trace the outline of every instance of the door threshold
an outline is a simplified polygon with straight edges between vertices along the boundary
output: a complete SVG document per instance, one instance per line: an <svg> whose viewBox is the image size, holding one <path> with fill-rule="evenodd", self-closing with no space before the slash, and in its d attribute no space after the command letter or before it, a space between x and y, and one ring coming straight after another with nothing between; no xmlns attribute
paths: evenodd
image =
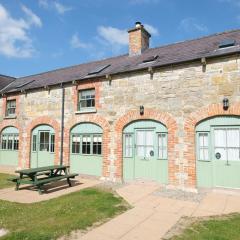
<svg viewBox="0 0 240 240"><path fill-rule="evenodd" d="M236 188L220 187L216 187L212 189L212 192L217 193L219 193L231 195L240 196L240 188Z"/></svg>

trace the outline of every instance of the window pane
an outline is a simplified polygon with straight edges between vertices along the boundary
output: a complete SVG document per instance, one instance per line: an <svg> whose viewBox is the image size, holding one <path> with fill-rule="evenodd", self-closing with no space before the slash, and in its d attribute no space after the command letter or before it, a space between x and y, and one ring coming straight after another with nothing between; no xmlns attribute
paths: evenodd
<svg viewBox="0 0 240 240"><path fill-rule="evenodd" d="M132 157L132 147L133 149L132 142L132 135L130 134L126 134L124 135L125 139L125 152L124 150L125 154L125 157Z"/></svg>
<svg viewBox="0 0 240 240"><path fill-rule="evenodd" d="M215 147L226 147L226 133L225 129L215 129L214 133Z"/></svg>
<svg viewBox="0 0 240 240"><path fill-rule="evenodd" d="M37 143L37 135L33 135L33 139L32 142L33 140L32 147L32 151L36 151Z"/></svg>
<svg viewBox="0 0 240 240"><path fill-rule="evenodd" d="M137 146L136 150L138 150L136 152L138 153L136 153L138 157L144 157L144 146Z"/></svg>
<svg viewBox="0 0 240 240"><path fill-rule="evenodd" d="M7 149L7 136L6 135L2 135L2 143L1 148L3 149Z"/></svg>
<svg viewBox="0 0 240 240"><path fill-rule="evenodd" d="M153 131L146 131L146 145L151 146L153 146L153 140L154 142L153 135Z"/></svg>
<svg viewBox="0 0 240 240"><path fill-rule="evenodd" d="M42 151L49 151L49 136L50 136L49 132L40 132L40 145L39 150Z"/></svg>
<svg viewBox="0 0 240 240"><path fill-rule="evenodd" d="M167 157L167 134L163 133L159 133L161 134L158 134L158 155L159 159L166 159Z"/></svg>
<svg viewBox="0 0 240 240"><path fill-rule="evenodd" d="M82 108L95 107L95 89L90 89L92 90L83 90L79 91L79 105L80 109Z"/></svg>
<svg viewBox="0 0 240 240"><path fill-rule="evenodd" d="M98 135L93 135L93 154L100 155L101 155L102 151L102 136Z"/></svg>
<svg viewBox="0 0 240 240"><path fill-rule="evenodd" d="M14 135L14 148L13 146L14 150L18 150L19 144L19 136L18 135Z"/></svg>
<svg viewBox="0 0 240 240"><path fill-rule="evenodd" d="M236 160L234 161L239 160L239 148L228 148L227 151L228 160L231 160L229 161L234 160Z"/></svg>
<svg viewBox="0 0 240 240"><path fill-rule="evenodd" d="M50 148L50 152L52 152L52 154L55 150L55 135L53 134L51 134L51 140L50 144L51 144Z"/></svg>
<svg viewBox="0 0 240 240"><path fill-rule="evenodd" d="M13 100L7 100L7 105L6 114L7 116L12 115L16 114L15 113L16 107L16 100L15 99Z"/></svg>
<svg viewBox="0 0 240 240"><path fill-rule="evenodd" d="M7 148L8 150L12 150L13 149L13 145L14 137L13 135L8 135L8 144Z"/></svg>
<svg viewBox="0 0 240 240"><path fill-rule="evenodd" d="M90 154L91 152L91 139L90 135L84 135L82 141L82 154Z"/></svg>
<svg viewBox="0 0 240 240"><path fill-rule="evenodd" d="M227 147L239 147L239 129L228 129L227 132Z"/></svg>

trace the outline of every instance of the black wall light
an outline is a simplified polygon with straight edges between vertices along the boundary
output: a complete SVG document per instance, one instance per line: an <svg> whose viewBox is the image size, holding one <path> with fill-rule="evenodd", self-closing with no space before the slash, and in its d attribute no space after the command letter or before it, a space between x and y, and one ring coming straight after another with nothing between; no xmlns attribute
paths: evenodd
<svg viewBox="0 0 240 240"><path fill-rule="evenodd" d="M223 101L223 108L224 110L228 110L229 106L229 99L228 98L224 98Z"/></svg>
<svg viewBox="0 0 240 240"><path fill-rule="evenodd" d="M140 108L140 115L144 115L144 106L141 105Z"/></svg>

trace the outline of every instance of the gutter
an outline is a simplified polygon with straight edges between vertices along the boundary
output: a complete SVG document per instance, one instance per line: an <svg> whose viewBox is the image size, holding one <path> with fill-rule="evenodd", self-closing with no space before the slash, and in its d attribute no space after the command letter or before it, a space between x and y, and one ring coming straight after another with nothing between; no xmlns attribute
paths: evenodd
<svg viewBox="0 0 240 240"><path fill-rule="evenodd" d="M63 165L63 151L64 135L64 119L65 103L65 89L63 83L60 84L62 85L60 85L62 89L62 96L61 111L61 140L60 155L60 165Z"/></svg>

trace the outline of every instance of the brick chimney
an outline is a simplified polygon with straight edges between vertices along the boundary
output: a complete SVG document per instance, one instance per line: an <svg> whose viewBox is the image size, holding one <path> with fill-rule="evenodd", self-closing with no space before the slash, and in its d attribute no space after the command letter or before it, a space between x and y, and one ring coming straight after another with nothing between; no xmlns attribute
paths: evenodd
<svg viewBox="0 0 240 240"><path fill-rule="evenodd" d="M149 48L149 40L151 36L150 34L144 27L141 23L142 22L136 22L135 25L136 26L132 29L128 30L129 36L129 54L130 56L139 55L144 51Z"/></svg>

